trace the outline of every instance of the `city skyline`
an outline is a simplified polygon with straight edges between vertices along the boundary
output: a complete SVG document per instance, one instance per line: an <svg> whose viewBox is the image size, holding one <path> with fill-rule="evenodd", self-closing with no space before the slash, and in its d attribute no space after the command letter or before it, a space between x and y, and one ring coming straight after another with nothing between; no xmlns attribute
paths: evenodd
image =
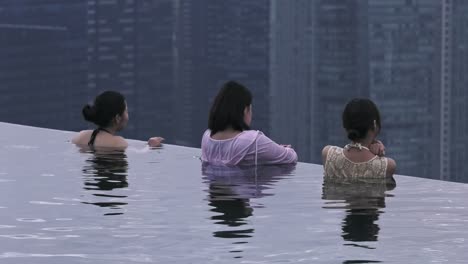
<svg viewBox="0 0 468 264"><path fill-rule="evenodd" d="M355 97L368 97L375 101L381 110L383 129L381 137L387 147L387 154L398 162L399 173L441 179L462 179L467 169L468 141L465 136L468 126L467 114L468 80L464 71L468 62L466 18L463 11L468 9L468 3L458 0L399 1L339 0L298 1L262 0L244 2L203 0L196 3L188 0L92 0L77 2L54 0L5 0L0 5L0 62L0 76L3 108L0 112L0 121L71 130L88 128L81 115L81 108L103 90L118 90L126 96L130 114L130 123L122 135L143 140L151 136L164 136L167 143L199 147L202 133L206 129L209 107L222 83L233 79L246 85L254 95L254 113L253 128L261 130L279 143L293 144L301 161L320 163L320 149L326 145L344 145L347 141L341 122L341 112L346 102Z"/></svg>

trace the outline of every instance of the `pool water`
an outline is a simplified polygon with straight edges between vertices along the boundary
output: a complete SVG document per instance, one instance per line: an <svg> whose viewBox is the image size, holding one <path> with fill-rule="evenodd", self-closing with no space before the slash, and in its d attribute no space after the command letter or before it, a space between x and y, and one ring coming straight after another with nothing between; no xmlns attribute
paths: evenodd
<svg viewBox="0 0 468 264"><path fill-rule="evenodd" d="M201 165L199 149L167 145L160 149L148 149L142 141L130 141L130 148L125 152L93 152L75 147L69 141L73 133L1 123L0 175L0 263L380 263L466 263L468 231L468 185L396 175L396 186L380 182L340 183L324 182L322 166L300 163L295 166L277 166L230 169Z"/></svg>

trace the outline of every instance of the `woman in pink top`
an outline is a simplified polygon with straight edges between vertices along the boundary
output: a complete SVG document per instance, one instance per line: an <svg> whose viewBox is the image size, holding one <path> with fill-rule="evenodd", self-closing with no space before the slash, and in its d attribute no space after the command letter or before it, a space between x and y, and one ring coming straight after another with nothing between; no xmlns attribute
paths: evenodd
<svg viewBox="0 0 468 264"><path fill-rule="evenodd" d="M288 145L279 145L271 140L260 131L250 130L250 126L252 118L252 96L249 90L242 85L233 81L228 81L222 88L216 97L210 111L208 129L203 136L201 145L202 149L202 161L213 164L230 166L243 165L272 164L285 164L297 162L297 153Z"/></svg>

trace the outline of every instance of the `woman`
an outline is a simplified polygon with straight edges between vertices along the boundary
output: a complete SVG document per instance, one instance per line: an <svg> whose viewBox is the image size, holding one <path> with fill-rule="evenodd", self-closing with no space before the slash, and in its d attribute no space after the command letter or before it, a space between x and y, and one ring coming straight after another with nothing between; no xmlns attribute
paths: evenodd
<svg viewBox="0 0 468 264"><path fill-rule="evenodd" d="M250 130L250 126L252 119L252 96L249 90L240 84L232 81L225 84L217 95L211 108L209 116L208 129L203 136L201 145L202 149L202 161L214 164L233 166L239 165L276 164L297 163L297 153L288 145L279 145L271 140L260 131Z"/></svg>
<svg viewBox="0 0 468 264"><path fill-rule="evenodd" d="M111 91L106 91L96 97L92 106L87 104L82 111L85 120L92 122L98 126L96 130L85 130L78 133L72 140L73 144L84 146L103 148L125 149L129 145L123 137L114 135L119 131L125 128L129 119L126 101L123 95L117 92ZM148 144L152 147L159 147L163 138L157 137L153 137L148 140Z"/></svg>
<svg viewBox="0 0 468 264"><path fill-rule="evenodd" d="M343 113L343 126L347 133L348 138L351 142L343 148L332 146L326 146L322 151L322 156L324 164L325 176L339 178L392 178L396 168L395 160L384 157L385 149L382 143L376 139L381 129L380 115L376 105L370 99L352 99L346 106Z"/></svg>

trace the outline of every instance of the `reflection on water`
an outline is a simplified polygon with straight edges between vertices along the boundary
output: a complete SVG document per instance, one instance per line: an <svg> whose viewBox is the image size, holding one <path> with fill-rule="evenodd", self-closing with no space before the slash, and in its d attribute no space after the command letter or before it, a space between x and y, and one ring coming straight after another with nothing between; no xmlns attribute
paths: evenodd
<svg viewBox="0 0 468 264"><path fill-rule="evenodd" d="M381 261L364 260L363 260L347 260L342 263L344 264L355 264L370 263L381 263Z"/></svg>
<svg viewBox="0 0 468 264"><path fill-rule="evenodd" d="M383 212L382 208L385 208L386 191L392 190L397 186L393 179L389 180L381 179L337 180L325 178L323 185L322 199L327 200L326 205L322 208L331 209L345 209L345 216L342 222L342 238L346 241L356 242L377 241L380 228L378 224L379 217ZM372 247L355 243L349 243L344 245L355 246L372 249Z"/></svg>
<svg viewBox="0 0 468 264"><path fill-rule="evenodd" d="M108 207L112 209L120 209L128 202L121 202L117 201L128 197L124 195L119 195L112 191L115 189L128 187L127 177L128 173L128 164L125 152L119 151L112 151L97 150L93 151L88 151L91 155L86 161L84 167L83 166L84 189L92 192L93 196L107 199L103 201L84 202L82 203L96 205L102 207ZM104 215L114 215L123 214L120 212L118 213L108 213Z"/></svg>
<svg viewBox="0 0 468 264"><path fill-rule="evenodd" d="M208 264L269 263L466 263L468 232L467 225L468 185L402 176L397 176L398 186L395 190L383 183L336 183L328 181L323 185L323 166L298 163L292 176L283 176L289 173L275 167L259 168L256 175L254 170L220 170L204 167L195 157L200 155L200 150L169 145L165 145L163 151L132 151L145 143L129 140L131 146L126 152L112 155L91 152L77 153L77 149L67 141L73 134L59 131L0 124L2 132L0 154L0 263L33 263L40 264L69 263L129 264L154 263L204 263ZM125 204L108 207L98 206L118 201ZM10 148L12 144L36 147L32 148ZM102 216L113 212L124 213L117 216Z"/></svg>
<svg viewBox="0 0 468 264"><path fill-rule="evenodd" d="M252 203L251 199L258 198L274 194L264 192L272 187L274 183L288 175L292 174L295 168L295 165L268 166L248 167L232 167L218 166L207 164L202 164L202 173L208 185L208 201L212 212L217 213L211 217L215 224L225 226L224 230L213 232L213 237L226 238L248 238L253 236L254 230L247 220L254 212L254 208L259 208L263 205L256 203ZM240 241L236 240L234 244L248 243L244 240ZM243 252L238 250L233 252Z"/></svg>

